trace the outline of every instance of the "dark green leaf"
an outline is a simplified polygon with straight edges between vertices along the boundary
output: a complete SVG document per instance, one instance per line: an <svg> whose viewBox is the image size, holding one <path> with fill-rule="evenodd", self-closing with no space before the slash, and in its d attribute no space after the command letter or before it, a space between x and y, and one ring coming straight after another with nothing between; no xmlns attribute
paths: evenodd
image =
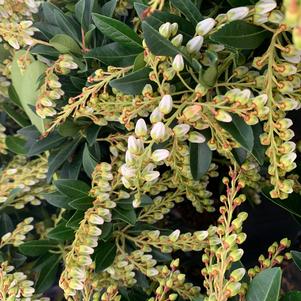
<svg viewBox="0 0 301 301"><path fill-rule="evenodd" d="M26 149L25 147L26 141L20 137L16 136L7 136L5 140L6 145L9 150L17 154L22 155L26 154Z"/></svg>
<svg viewBox="0 0 301 301"><path fill-rule="evenodd" d="M12 232L15 228L11 219L8 214L4 213L3 213L1 214L0 215L0 237L9 232Z"/></svg>
<svg viewBox="0 0 301 301"><path fill-rule="evenodd" d="M45 55L46 56L55 57L55 58L59 56L60 53L55 49L52 47L44 45L36 45L29 51L33 54Z"/></svg>
<svg viewBox="0 0 301 301"><path fill-rule="evenodd" d="M47 235L49 239L60 240L58 241L72 240L74 236L74 230L70 228L66 227L66 222L61 222L61 223L56 226L56 227L49 231Z"/></svg>
<svg viewBox="0 0 301 301"><path fill-rule="evenodd" d="M213 87L215 84L217 79L218 73L218 71L217 66L213 65L209 67L202 73L202 80L205 84L205 86L209 87Z"/></svg>
<svg viewBox="0 0 301 301"><path fill-rule="evenodd" d="M71 209L71 207L67 204L70 202L70 198L58 192L54 192L52 193L44 194L43 196L49 204L50 204L56 207L60 208Z"/></svg>
<svg viewBox="0 0 301 301"><path fill-rule="evenodd" d="M232 151L234 157L238 164L241 165L243 164L248 156L248 152L243 148L242 147L238 148L234 148Z"/></svg>
<svg viewBox="0 0 301 301"><path fill-rule="evenodd" d="M91 207L94 200L94 198L88 196L84 196L84 197L77 198L72 201L69 203L70 207L75 208L73 209L85 210Z"/></svg>
<svg viewBox="0 0 301 301"><path fill-rule="evenodd" d="M124 93L133 95L140 94L146 84L150 82L149 78L149 74L151 70L151 69L147 67L131 73L119 79L116 79L110 82L110 86Z"/></svg>
<svg viewBox="0 0 301 301"><path fill-rule="evenodd" d="M98 14L92 14L93 20L96 26L102 33L113 41L121 43L122 45L139 48L142 48L142 42L139 36L129 27L124 23L118 20Z"/></svg>
<svg viewBox="0 0 301 301"><path fill-rule="evenodd" d="M55 171L72 155L81 139L80 136L79 138L75 138L75 139L65 143L63 147L55 154L54 154L49 157L48 166L49 166L47 176L48 180L50 179Z"/></svg>
<svg viewBox="0 0 301 301"><path fill-rule="evenodd" d="M39 154L47 150L51 150L56 147L60 144L65 140L65 137L63 137L56 132L52 132L47 136L40 139L35 140L34 143L29 144L31 145L27 153L28 156L34 156Z"/></svg>
<svg viewBox="0 0 301 301"><path fill-rule="evenodd" d="M101 128L99 125L94 124L87 128L86 133L86 139L89 145L90 146L91 146L95 143L98 136L99 132Z"/></svg>
<svg viewBox="0 0 301 301"><path fill-rule="evenodd" d="M165 38L155 29L150 25L147 22L143 21L142 23L142 27L144 35L144 38L148 47L150 50L154 55L163 56L170 56L174 57L175 56L180 52L169 40Z"/></svg>
<svg viewBox="0 0 301 301"><path fill-rule="evenodd" d="M301 252L295 251L291 251L292 257L295 263L299 269L300 271L301 269Z"/></svg>
<svg viewBox="0 0 301 301"><path fill-rule="evenodd" d="M260 123L257 124L253 126L252 127L254 138L254 146L252 151L252 155L253 155L260 165L263 165L265 158L265 153L266 147L261 144L260 141L260 136L262 133L263 132L262 127Z"/></svg>
<svg viewBox="0 0 301 301"><path fill-rule="evenodd" d="M109 240L112 236L113 230L113 224L111 223L104 223L102 226L102 233L100 237L99 238L99 239L104 241L105 242Z"/></svg>
<svg viewBox="0 0 301 301"><path fill-rule="evenodd" d="M93 49L84 56L87 58L91 58L99 60L105 64L120 67L124 67L129 66L133 64L137 56L141 51L141 49L128 47L115 42L96 48Z"/></svg>
<svg viewBox="0 0 301 301"><path fill-rule="evenodd" d="M261 45L262 43L270 34L268 31L263 28L246 22L241 20L237 20L227 24L217 31L210 36L210 39L214 41L236 49L255 49Z"/></svg>
<svg viewBox="0 0 301 301"><path fill-rule="evenodd" d="M25 255L29 256L33 256L33 257L41 255L46 253L50 250L56 246L56 242L49 240L31 240L33 241L29 241L25 242L19 246L19 250Z"/></svg>
<svg viewBox="0 0 301 301"><path fill-rule="evenodd" d="M28 119L12 106L7 103L3 103L2 106L4 110L10 118L14 120L18 125L22 127L26 127L26 126L30 125L30 123Z"/></svg>
<svg viewBox="0 0 301 301"><path fill-rule="evenodd" d="M113 220L121 220L129 224L133 225L135 224L137 219L136 214L134 208L129 209L127 210L117 207L112 210L112 216Z"/></svg>
<svg viewBox="0 0 301 301"><path fill-rule="evenodd" d="M91 178L93 172L97 164L97 162L95 158L94 158L90 152L87 144L85 144L85 148L84 148L82 161L83 165L83 167L87 175Z"/></svg>
<svg viewBox="0 0 301 301"><path fill-rule="evenodd" d="M232 121L228 123L229 122L220 122L221 127L223 128L230 133L235 140L240 143L240 145L246 149L247 151L252 152L254 144L254 137L253 133L252 128L251 126L246 124L242 118L235 114L232 114Z"/></svg>
<svg viewBox="0 0 301 301"><path fill-rule="evenodd" d="M294 193L290 194L288 199L283 200L279 199L275 199L270 197L270 190L272 190L268 187L264 187L262 190L262 194L263 194L265 198L271 201L275 204L279 206L300 218L301 218L301 212L300 199L300 195L296 193Z"/></svg>
<svg viewBox="0 0 301 301"><path fill-rule="evenodd" d="M77 2L75 6L75 15L77 19L81 25L85 32L88 31L90 25L92 21L91 14L93 10L94 4L94 0L81 0Z"/></svg>
<svg viewBox="0 0 301 301"><path fill-rule="evenodd" d="M81 210L76 210L75 212L69 220L67 221L66 226L67 227L71 228L75 230L79 227L80 222L83 220L85 211Z"/></svg>
<svg viewBox="0 0 301 301"><path fill-rule="evenodd" d="M301 292L299 291L292 291L287 293L279 300L282 301L301 301Z"/></svg>
<svg viewBox="0 0 301 301"><path fill-rule="evenodd" d="M212 152L209 148L206 142L204 143L190 143L190 167L192 175L195 181L196 180L200 180L200 179L208 170L211 163L212 157Z"/></svg>
<svg viewBox="0 0 301 301"><path fill-rule="evenodd" d="M101 9L101 14L109 17L112 17L114 13L115 7L116 9L117 0L110 0L105 3Z"/></svg>
<svg viewBox="0 0 301 301"><path fill-rule="evenodd" d="M198 8L193 4L191 0L184 0L186 1L180 0L171 0L172 5L178 9L182 14L186 16L187 19L193 23L193 25L197 25L197 23L203 19L203 18Z"/></svg>
<svg viewBox="0 0 301 301"><path fill-rule="evenodd" d="M144 53L142 52L136 56L134 63L133 71L136 71L145 67L146 63L144 60Z"/></svg>
<svg viewBox="0 0 301 301"><path fill-rule="evenodd" d="M112 264L115 258L117 249L115 242L114 242L109 241L104 243L100 243L95 252L95 272L99 272L102 271L108 267Z"/></svg>
<svg viewBox="0 0 301 301"><path fill-rule="evenodd" d="M261 272L254 277L249 286L246 298L247 301L277 301L279 298L281 279L282 272L280 268L271 268L273 269L268 269Z"/></svg>
<svg viewBox="0 0 301 301"><path fill-rule="evenodd" d="M48 263L44 265L39 274L35 289L36 289L36 293L41 293L45 292L48 288L50 288L55 281L56 280L56 276L61 258L61 256L56 254L53 254L52 256L48 258L47 262Z"/></svg>
<svg viewBox="0 0 301 301"><path fill-rule="evenodd" d="M88 185L84 182L77 180L65 179L62 179L54 181L54 184L59 191L63 194L71 198L72 199L74 199L82 197L87 197L90 189L90 186Z"/></svg>

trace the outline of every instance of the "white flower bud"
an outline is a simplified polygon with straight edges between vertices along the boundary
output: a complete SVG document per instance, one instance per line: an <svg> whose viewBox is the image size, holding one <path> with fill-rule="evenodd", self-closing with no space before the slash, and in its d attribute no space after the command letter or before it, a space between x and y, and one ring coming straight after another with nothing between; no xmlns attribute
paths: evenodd
<svg viewBox="0 0 301 301"><path fill-rule="evenodd" d="M175 22L171 24L171 35L173 36L177 33L178 29L179 28L178 23Z"/></svg>
<svg viewBox="0 0 301 301"><path fill-rule="evenodd" d="M160 176L160 173L157 171L149 171L143 175L144 180L148 182L155 180Z"/></svg>
<svg viewBox="0 0 301 301"><path fill-rule="evenodd" d="M153 111L150 116L150 120L152 124L156 123L161 121L164 115L160 112L159 107L156 107Z"/></svg>
<svg viewBox="0 0 301 301"><path fill-rule="evenodd" d="M258 25L260 25L264 24L268 22L268 14L254 14L253 18L253 22Z"/></svg>
<svg viewBox="0 0 301 301"><path fill-rule="evenodd" d="M104 219L98 215L96 214L91 214L88 219L89 223L95 224L98 225L102 225L104 223Z"/></svg>
<svg viewBox="0 0 301 301"><path fill-rule="evenodd" d="M203 44L204 39L203 38L202 36L197 36L188 41L188 42L186 46L187 50L190 54L199 52Z"/></svg>
<svg viewBox="0 0 301 301"><path fill-rule="evenodd" d="M207 140L206 139L201 133L194 131L189 133L188 140L193 143L203 143Z"/></svg>
<svg viewBox="0 0 301 301"><path fill-rule="evenodd" d="M249 8L247 7L235 7L237 8L233 8L228 11L227 14L228 21L240 20L246 18L249 13Z"/></svg>
<svg viewBox="0 0 301 301"><path fill-rule="evenodd" d="M164 114L168 114L172 111L173 105L173 101L171 95L164 95L159 104L159 108L160 112Z"/></svg>
<svg viewBox="0 0 301 301"><path fill-rule="evenodd" d="M8 198L4 196L0 196L0 204L3 203L5 203L6 202Z"/></svg>
<svg viewBox="0 0 301 301"><path fill-rule="evenodd" d="M127 178L131 178L136 176L137 172L138 171L134 168L129 167L125 164L123 164L120 169L122 175Z"/></svg>
<svg viewBox="0 0 301 301"><path fill-rule="evenodd" d="M170 153L168 150L164 149L158 149L156 150L152 153L151 158L154 162L157 162L162 161L168 158Z"/></svg>
<svg viewBox="0 0 301 301"><path fill-rule="evenodd" d="M199 22L196 27L196 32L197 34L202 36L207 34L208 33L212 30L216 23L216 21L212 18L208 18Z"/></svg>
<svg viewBox="0 0 301 301"><path fill-rule="evenodd" d="M190 129L190 125L186 124L178 124L180 125L176 125L173 129L173 131L176 137L181 138L186 135L189 131Z"/></svg>
<svg viewBox="0 0 301 301"><path fill-rule="evenodd" d="M133 136L130 136L128 139L128 150L133 154L140 154L143 150L144 148L143 143L144 142L139 139L137 139Z"/></svg>
<svg viewBox="0 0 301 301"><path fill-rule="evenodd" d="M255 12L258 14L264 14L268 13L277 7L277 2L274 0L259 0L255 5Z"/></svg>
<svg viewBox="0 0 301 301"><path fill-rule="evenodd" d="M184 63L183 56L181 54L177 54L174 59L172 65L173 69L177 72L179 72L183 70L184 68Z"/></svg>
<svg viewBox="0 0 301 301"><path fill-rule="evenodd" d="M174 37L171 41L172 44L176 47L182 46L181 45L183 41L183 36L182 34L178 34L178 35Z"/></svg>
<svg viewBox="0 0 301 301"><path fill-rule="evenodd" d="M180 230L178 229L174 231L168 236L168 237L170 241L175 242L177 241L180 235Z"/></svg>
<svg viewBox="0 0 301 301"><path fill-rule="evenodd" d="M140 118L136 123L135 130L135 134L139 137L145 137L147 134L147 126L143 118Z"/></svg>
<svg viewBox="0 0 301 301"><path fill-rule="evenodd" d="M74 278L72 279L71 279L69 283L69 287L75 290L82 290L84 287L83 283L79 280Z"/></svg>
<svg viewBox="0 0 301 301"><path fill-rule="evenodd" d="M159 29L159 32L163 37L168 38L170 37L172 28L171 27L171 23L169 22L165 22L167 23L162 24Z"/></svg>
<svg viewBox="0 0 301 301"><path fill-rule="evenodd" d="M152 139L153 139L157 142L163 142L166 136L166 129L165 125L161 122L158 122L154 124L150 134L151 134Z"/></svg>

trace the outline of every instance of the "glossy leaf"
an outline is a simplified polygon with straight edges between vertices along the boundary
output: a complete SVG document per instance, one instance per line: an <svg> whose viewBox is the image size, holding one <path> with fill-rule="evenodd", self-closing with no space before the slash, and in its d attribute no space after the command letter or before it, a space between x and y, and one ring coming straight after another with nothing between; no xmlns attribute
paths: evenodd
<svg viewBox="0 0 301 301"><path fill-rule="evenodd" d="M101 8L101 14L109 17L112 17L117 4L117 0L109 0L111 1L107 1Z"/></svg>
<svg viewBox="0 0 301 301"><path fill-rule="evenodd" d="M75 230L79 227L80 222L83 220L85 211L81 210L76 210L75 212L67 222L66 225L66 227L71 228Z"/></svg>
<svg viewBox="0 0 301 301"><path fill-rule="evenodd" d="M87 197L90 189L90 186L84 182L77 180L65 179L62 179L54 181L54 184L59 191L70 198L73 199L81 197Z"/></svg>
<svg viewBox="0 0 301 301"><path fill-rule="evenodd" d="M109 241L104 243L100 243L95 252L95 272L101 272L112 264L115 258L117 249L115 242L114 242Z"/></svg>
<svg viewBox="0 0 301 301"><path fill-rule="evenodd" d="M137 71L130 73L127 75L119 79L116 79L110 82L110 86L124 93L133 95L140 94L146 84L150 82L149 78L150 68L145 67Z"/></svg>
<svg viewBox="0 0 301 301"><path fill-rule="evenodd" d="M142 48L142 42L139 36L129 27L124 23L118 20L98 14L92 14L93 21L98 29L106 36L112 40L126 46L134 47L138 48Z"/></svg>
<svg viewBox="0 0 301 301"><path fill-rule="evenodd" d="M72 209L71 208L68 204L70 202L70 198L58 192L54 192L52 193L45 194L44 193L43 198L45 198L47 202L53 206L60 208L68 209Z"/></svg>
<svg viewBox="0 0 301 301"><path fill-rule="evenodd" d="M186 16L189 21L191 21L192 24L197 25L197 23L203 19L203 18L199 10L194 4L191 0L184 0L186 1L180 0L171 0L172 5L178 9L182 14Z"/></svg>
<svg viewBox="0 0 301 301"><path fill-rule="evenodd" d="M9 150L16 154L22 155L26 154L26 150L25 146L26 142L23 138L16 136L7 136L5 140L6 145Z"/></svg>
<svg viewBox="0 0 301 301"><path fill-rule="evenodd" d="M282 272L280 268L272 268L263 271L256 275L250 283L246 297L246 301L277 301L279 298L281 279Z"/></svg>
<svg viewBox="0 0 301 301"><path fill-rule="evenodd" d="M49 239L60 240L58 241L72 240L74 236L74 230L66 226L66 222L60 222L56 227L49 231L47 235Z"/></svg>
<svg viewBox="0 0 301 301"><path fill-rule="evenodd" d="M69 206L75 209L84 210L85 210L91 207L94 200L94 198L87 196L83 196L85 197L80 197L73 200L69 203Z"/></svg>
<svg viewBox="0 0 301 301"><path fill-rule="evenodd" d="M91 178L91 176L97 164L97 162L95 158L94 158L90 152L87 144L86 144L83 152L83 156L82 160L83 164L83 167L87 175Z"/></svg>
<svg viewBox="0 0 301 301"><path fill-rule="evenodd" d="M271 34L263 28L246 22L247 21L237 20L227 24L217 31L213 33L209 38L214 41L225 45L232 48L241 49L255 49L259 47L263 42Z"/></svg>
<svg viewBox="0 0 301 301"><path fill-rule="evenodd" d="M0 237L1 237L5 234L14 230L14 225L10 217L7 213L0 213Z"/></svg>
<svg viewBox="0 0 301 301"><path fill-rule="evenodd" d="M251 126L246 124L242 118L235 114L232 114L232 121L228 123L229 122L221 122L219 123L222 127L223 128L230 133L235 140L240 143L241 146L244 147L247 151L252 152L254 144L254 137L253 133L252 128Z"/></svg>
<svg viewBox="0 0 301 301"><path fill-rule="evenodd" d="M292 257L295 263L299 269L300 271L301 269L301 252L295 251L291 251Z"/></svg>
<svg viewBox="0 0 301 301"><path fill-rule="evenodd" d="M22 127L26 127L26 126L30 125L30 123L27 117L23 114L19 112L14 107L7 103L3 103L2 105L4 110L10 118L14 120L18 125Z"/></svg>
<svg viewBox="0 0 301 301"><path fill-rule="evenodd" d="M134 208L132 208L128 210L123 209L119 207L116 207L112 209L112 216L113 220L120 220L132 225L134 225L136 222L136 218L137 220L136 214Z"/></svg>
<svg viewBox="0 0 301 301"><path fill-rule="evenodd" d="M88 31L90 25L92 21L91 14L93 10L94 4L94 0L81 0L77 2L75 6L75 15L77 19L81 25L84 31Z"/></svg>
<svg viewBox="0 0 301 301"><path fill-rule="evenodd" d="M79 46L70 36L63 34L56 34L48 43L61 53L64 54L68 53L81 54L81 50Z"/></svg>
<svg viewBox="0 0 301 301"><path fill-rule="evenodd" d="M38 256L46 253L53 248L56 244L54 241L46 240L33 240L31 241L27 241L22 244L19 246L19 250L25 255L30 256Z"/></svg>
<svg viewBox="0 0 301 301"><path fill-rule="evenodd" d="M196 180L200 180L200 179L208 170L211 163L212 157L212 152L209 148L206 142L204 143L190 143L190 167L192 175L195 181Z"/></svg>
<svg viewBox="0 0 301 301"><path fill-rule="evenodd" d="M103 46L102 47L98 47L93 49L84 56L87 58L91 58L96 59L102 62L107 65L117 66L120 67L124 67L129 66L133 64L138 54L141 53L141 49L124 46L122 44L114 42Z"/></svg>

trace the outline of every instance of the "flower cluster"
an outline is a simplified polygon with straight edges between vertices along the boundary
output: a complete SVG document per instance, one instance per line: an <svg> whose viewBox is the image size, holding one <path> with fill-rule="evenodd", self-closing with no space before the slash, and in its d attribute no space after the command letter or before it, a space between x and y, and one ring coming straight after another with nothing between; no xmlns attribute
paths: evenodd
<svg viewBox="0 0 301 301"><path fill-rule="evenodd" d="M55 61L45 72L45 77L44 82L39 91L39 96L36 103L36 113L42 118L53 116L57 114L57 112L55 109L57 101L64 95L64 91L61 89L62 85L59 80L58 75L67 75L72 69L77 69L77 65L74 61L72 55L64 54L59 56L58 60Z"/></svg>
<svg viewBox="0 0 301 301"><path fill-rule="evenodd" d="M22 272L17 272L11 273L15 268L7 263L9 262L2 262L0 266L0 296L2 300L8 300L23 301L27 300L38 301L49 301L49 298L43 298L45 297L39 298L34 296L35 289L33 288L34 282L30 280L28 280L26 275Z"/></svg>
<svg viewBox="0 0 301 301"><path fill-rule="evenodd" d="M284 4L285 12L285 16L284 23L293 28L292 37L293 35L293 40L294 44L297 48L299 51L301 48L301 13L300 15L301 7L299 1L291 0L287 0L282 4Z"/></svg>
<svg viewBox="0 0 301 301"><path fill-rule="evenodd" d="M31 161L27 161L25 157L21 156L16 156L2 171L0 177L0 208L2 209L6 207L13 207L16 209L23 209L27 204L36 205L40 205L43 198L43 194L53 191L53 186L45 183L48 170L47 158L43 157Z"/></svg>
<svg viewBox="0 0 301 301"><path fill-rule="evenodd" d="M0 125L0 154L7 154L7 149L5 141L6 139L5 128L1 123Z"/></svg>
<svg viewBox="0 0 301 301"><path fill-rule="evenodd" d="M87 274L92 264L92 260L91 256L94 252L94 248L98 245L98 239L102 232L100 226L107 222L111 222L111 214L110 210L116 206L114 202L110 200L110 193L112 189L110 182L113 178L111 170L111 165L103 162L96 167L93 174L93 186L91 190L91 194L95 199L93 206L86 211L84 219L81 222L74 239L71 250L67 255L65 261L65 269L61 275L60 281L60 285L64 292L67 299L70 296L74 296L83 289Z"/></svg>
<svg viewBox="0 0 301 301"><path fill-rule="evenodd" d="M23 221L17 225L13 232L9 232L3 235L0 240L0 249L5 246L8 245L12 245L16 247L17 247L23 243L26 238L26 234L32 230L33 229L33 225L31 225L33 218L31 217L27 218Z"/></svg>

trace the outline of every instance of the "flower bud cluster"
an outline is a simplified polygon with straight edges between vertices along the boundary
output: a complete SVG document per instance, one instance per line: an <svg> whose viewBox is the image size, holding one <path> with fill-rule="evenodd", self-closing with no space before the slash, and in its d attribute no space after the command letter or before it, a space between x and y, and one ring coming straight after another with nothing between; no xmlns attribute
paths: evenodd
<svg viewBox="0 0 301 301"><path fill-rule="evenodd" d="M96 166L92 176L92 182L93 186L90 192L91 196L95 197L92 207L88 209L85 213L84 219L81 221L73 242L71 251L66 255L66 264L65 269L61 275L60 282L60 286L64 291L66 298L70 296L76 296L77 292L82 290L87 277L87 271L92 265L93 261L91 256L94 252L94 248L98 245L98 241L99 237L102 233L101 226L106 222L111 222L111 209L116 206L115 202L110 200L110 194L112 190L111 183L113 176L111 170L112 168L110 164L103 162Z"/></svg>
<svg viewBox="0 0 301 301"><path fill-rule="evenodd" d="M2 262L0 266L0 295L2 300L10 300L21 301L25 300L40 301L49 301L49 298L38 298L34 296L35 289L34 288L34 281L28 280L26 275L22 272L13 272L14 268L13 266L8 265L8 262Z"/></svg>
<svg viewBox="0 0 301 301"><path fill-rule="evenodd" d="M106 290L101 296L100 300L103 301L120 301L121 299L121 295L118 294L118 289L116 285L110 285Z"/></svg>
<svg viewBox="0 0 301 301"><path fill-rule="evenodd" d="M11 162L2 170L0 177L0 208L4 208L10 206L14 207L16 209L23 209L27 204L36 205L40 205L42 200L44 199L43 194L53 191L53 186L46 183L46 179L48 170L47 158L42 157L28 162L24 156L15 156Z"/></svg>
<svg viewBox="0 0 301 301"><path fill-rule="evenodd" d="M7 154L7 149L5 141L6 139L5 128L1 123L0 125L0 154L5 154L3 155Z"/></svg>
<svg viewBox="0 0 301 301"><path fill-rule="evenodd" d="M31 19L33 14L37 13L38 11L39 3L38 1L30 0L2 0L0 4L0 16L5 19L11 21L19 21L25 18L27 19Z"/></svg>
<svg viewBox="0 0 301 301"><path fill-rule="evenodd" d="M274 0L261 0L255 3L255 13L253 16L253 21L254 23L259 25L270 22L273 23L280 24L282 21L284 17L283 13L279 10L276 10L277 6L277 2Z"/></svg>
<svg viewBox="0 0 301 301"><path fill-rule="evenodd" d="M9 22L3 19L1 23L0 21L0 41L4 41L8 43L13 48L18 50L21 46L22 47L29 45L34 45L35 41L32 36L33 36L35 31L37 31L37 29L33 27L32 26L32 21L28 20L24 21L22 21L19 23L13 22Z"/></svg>
<svg viewBox="0 0 301 301"><path fill-rule="evenodd" d="M255 267L248 270L248 274L250 278L251 278L255 277L258 273L266 269L272 268L273 267L277 265L281 265L284 259L285 260L289 260L292 258L291 253L287 252L285 252L286 249L290 247L291 243L287 238L283 238L278 244L278 242L274 242L268 249L268 255L266 258L263 254L258 257L259 267L257 264Z"/></svg>
<svg viewBox="0 0 301 301"><path fill-rule="evenodd" d="M55 61L54 64L45 71L45 76L44 83L41 87L39 91L39 95L36 104L36 113L42 118L50 117L56 115L57 111L55 109L57 101L64 95L64 91L61 88L61 84L59 78L57 74L61 75L65 75L71 72L71 70L77 69L77 65L74 61L72 55L64 54L59 56L58 60Z"/></svg>
<svg viewBox="0 0 301 301"><path fill-rule="evenodd" d="M240 180L240 176L236 170L230 170L230 179L225 177L222 182L226 185L227 195L221 195L220 199L223 205L219 209L221 215L218 220L218 226L214 229L218 239L216 243L208 246L205 250L205 252L202 257L202 260L205 266L202 270L202 274L205 278L204 285L207 290L208 297L205 298L206 301L226 301L228 299L244 292L241 281L246 271L240 268L232 271L229 277L226 276L226 271L229 271L233 263L239 261L243 255L243 250L238 246L246 240L246 234L242 232L242 226L248 215L246 212L240 212L235 219L233 215L235 208L245 201L245 196L242 194L238 195L239 190L244 187L244 183ZM223 284L222 286L217 284Z"/></svg>
<svg viewBox="0 0 301 301"><path fill-rule="evenodd" d="M0 249L5 246L8 245L14 245L12 246L17 247L19 246L23 243L26 238L26 234L31 231L34 227L31 224L34 218L30 217L25 219L17 225L13 232L9 232L3 235L0 239Z"/></svg>

